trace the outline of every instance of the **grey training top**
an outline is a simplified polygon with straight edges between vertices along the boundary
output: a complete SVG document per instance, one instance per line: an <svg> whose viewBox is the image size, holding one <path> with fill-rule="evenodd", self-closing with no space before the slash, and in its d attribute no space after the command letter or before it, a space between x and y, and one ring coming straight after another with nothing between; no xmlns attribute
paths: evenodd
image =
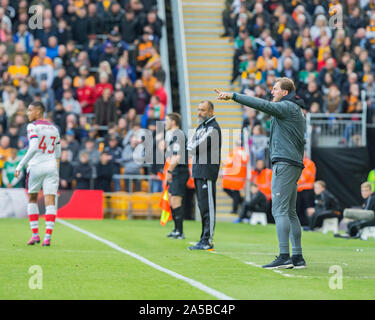
<svg viewBox="0 0 375 320"><path fill-rule="evenodd" d="M303 100L296 96L295 92L292 92L285 96L278 102L272 102L262 99L235 93L233 95L233 100L239 103L271 115L270 136L270 150L271 162L285 161L297 166L303 167L304 146L305 142L304 136L306 127L306 121L302 109L305 105Z"/></svg>

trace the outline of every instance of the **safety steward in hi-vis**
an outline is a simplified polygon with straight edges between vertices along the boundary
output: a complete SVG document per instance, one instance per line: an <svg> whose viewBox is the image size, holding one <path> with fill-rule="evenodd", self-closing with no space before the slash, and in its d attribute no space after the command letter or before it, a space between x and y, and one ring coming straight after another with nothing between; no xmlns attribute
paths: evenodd
<svg viewBox="0 0 375 320"><path fill-rule="evenodd" d="M166 137L166 142L167 148L166 153L166 157L171 159L167 173L167 183L170 185L168 190L172 215L175 225L175 229L166 236L168 237L178 239L184 239L183 227L184 209L182 205L182 201L186 191L186 185L189 178L188 155L186 148L186 136L180 128L181 124L181 116L177 113L171 113L167 115L165 123L165 129L167 130Z"/></svg>
<svg viewBox="0 0 375 320"><path fill-rule="evenodd" d="M202 221L202 231L200 241L195 245L188 248L191 250L213 250L213 242L212 244L215 222L216 194L216 181L219 173L221 149L221 129L215 119L214 112L214 107L211 101L202 101L198 107L199 125L189 142L187 148L193 157L192 174L195 183L196 193Z"/></svg>

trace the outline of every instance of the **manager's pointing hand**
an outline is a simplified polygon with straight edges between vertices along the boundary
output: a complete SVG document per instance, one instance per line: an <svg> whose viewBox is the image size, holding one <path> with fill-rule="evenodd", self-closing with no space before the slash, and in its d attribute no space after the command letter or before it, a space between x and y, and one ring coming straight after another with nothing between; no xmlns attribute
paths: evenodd
<svg viewBox="0 0 375 320"><path fill-rule="evenodd" d="M233 97L233 93L227 92L223 92L215 88L214 91L218 94L218 98L216 99L221 100L231 100Z"/></svg>

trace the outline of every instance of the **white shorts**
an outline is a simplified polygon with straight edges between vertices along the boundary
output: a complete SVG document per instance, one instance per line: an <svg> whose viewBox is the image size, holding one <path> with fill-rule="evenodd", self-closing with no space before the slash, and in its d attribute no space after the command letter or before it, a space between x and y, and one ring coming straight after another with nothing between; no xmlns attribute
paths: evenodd
<svg viewBox="0 0 375 320"><path fill-rule="evenodd" d="M27 171L26 185L29 193L38 193L43 187L43 195L57 195L59 180L57 165L48 163L42 163L42 164L28 168Z"/></svg>

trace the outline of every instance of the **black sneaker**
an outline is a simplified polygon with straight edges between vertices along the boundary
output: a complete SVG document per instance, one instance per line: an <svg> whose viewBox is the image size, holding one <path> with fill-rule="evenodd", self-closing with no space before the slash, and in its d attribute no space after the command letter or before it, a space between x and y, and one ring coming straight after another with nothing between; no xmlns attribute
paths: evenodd
<svg viewBox="0 0 375 320"><path fill-rule="evenodd" d="M294 269L299 269L306 268L306 263L302 255L293 255L291 258L293 263Z"/></svg>
<svg viewBox="0 0 375 320"><path fill-rule="evenodd" d="M184 233L176 232L174 236L171 236L175 239L177 239L182 240L180 239L185 239Z"/></svg>
<svg viewBox="0 0 375 320"><path fill-rule="evenodd" d="M290 269L294 267L292 260L290 257L284 258L280 256L276 256L276 259L272 262L266 265L262 266L262 268L269 269Z"/></svg>
<svg viewBox="0 0 375 320"><path fill-rule="evenodd" d="M202 250L213 251L214 247L212 243L210 244L208 243L198 242L196 245L188 247L189 250Z"/></svg>
<svg viewBox="0 0 375 320"><path fill-rule="evenodd" d="M172 238L176 236L178 233L176 230L173 230L173 231L167 234L167 237L171 238L172 236Z"/></svg>

